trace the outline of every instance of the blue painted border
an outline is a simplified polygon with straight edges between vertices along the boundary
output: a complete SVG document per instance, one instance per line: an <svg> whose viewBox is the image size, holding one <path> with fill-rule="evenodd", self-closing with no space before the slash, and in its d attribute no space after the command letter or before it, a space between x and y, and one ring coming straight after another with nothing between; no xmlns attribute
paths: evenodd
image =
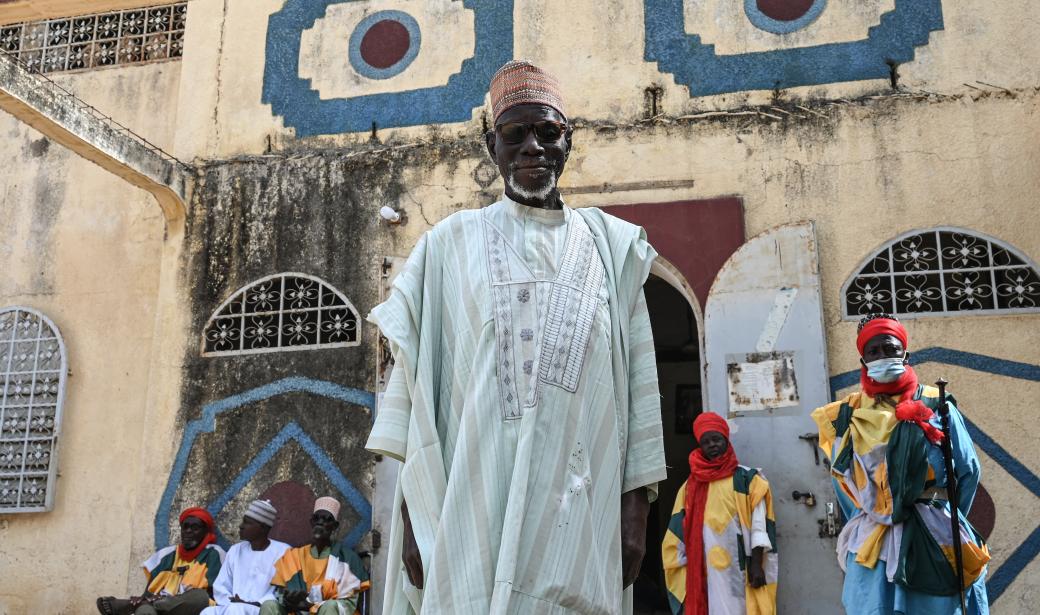
<svg viewBox="0 0 1040 615"><path fill-rule="evenodd" d="M329 382L302 377L289 377L204 405L200 419L187 422L174 463L155 516L154 529L154 541L156 550L168 544L170 513L174 498L186 471L192 447L197 437L203 433L212 433L215 429L216 416L242 406L291 392L304 392L374 409L375 397L372 393ZM264 449L258 457L262 456L279 437L297 435L297 440L322 469L328 473L318 459L328 460L328 466L335 467L321 449L301 430L296 434L286 427ZM370 524L370 508L366 501L362 507L351 500L356 490L344 477L345 485L337 479L338 470L328 477L364 519L360 525ZM217 514L235 493L221 503L226 491L217 500L205 508L212 514ZM263 464L261 463L250 473L242 472L235 480L244 485ZM355 526L347 537L354 536L357 531ZM246 468L252 467L258 458L254 458ZM219 502L219 508L214 507Z"/></svg>
<svg viewBox="0 0 1040 615"><path fill-rule="evenodd" d="M421 32L418 22L410 15L404 12L396 10L387 10L374 13L368 16L361 21L350 36L349 47L349 58L352 66L360 75L373 79L388 79L401 73L417 58L421 45ZM362 58L360 47L364 37L375 24L386 20L390 20L401 24L407 30L410 39L409 48L404 56L398 62L384 69L380 69L372 66Z"/></svg>
<svg viewBox="0 0 1040 615"><path fill-rule="evenodd" d="M915 49L928 43L930 33L944 28L941 0L896 0L894 9L882 15L879 25L869 28L867 39L797 48L730 55L717 55L713 45L703 43L700 36L685 33L683 0L644 0L645 42L645 60L657 63L660 71L674 76L677 83L687 86L692 97L750 90L764 90L829 83L888 78L890 73L888 62L904 63L914 59Z"/></svg>
<svg viewBox="0 0 1040 615"><path fill-rule="evenodd" d="M1040 381L1040 366L941 347L930 347L911 353L911 359L916 364L932 362L961 367L990 374L1031 381ZM998 570L989 575L986 586L990 604L995 603L1017 577L1040 553L1040 525L1023 540ZM974 443L1033 495L1040 498L1040 478L965 416L965 423ZM859 382L861 372L857 369L832 376L830 382L832 400L837 398L837 392Z"/></svg>
<svg viewBox="0 0 1040 615"><path fill-rule="evenodd" d="M257 473L266 464L290 441L295 441L327 476L345 501L357 512L361 519L344 538L343 542L353 548L371 527L371 506L364 497L340 471L322 448L309 437L297 423L290 422L256 455L217 498L206 507L217 518L225 507ZM217 528L218 543L226 549L231 543Z"/></svg>
<svg viewBox="0 0 1040 615"><path fill-rule="evenodd" d="M307 80L298 77L302 34L323 16L330 5L358 0L286 0L284 7L270 16L268 24L262 102L270 105L274 114L282 117L286 126L294 128L298 137L366 131L375 123L382 128L469 121L474 109L482 105L492 77L497 69L513 58L513 0L457 0L474 12L474 56L463 61L460 71L450 77L445 85L399 92L375 94L346 98L322 100Z"/></svg>
<svg viewBox="0 0 1040 615"><path fill-rule="evenodd" d="M775 34L788 34L803 29L818 19L826 7L827 0L816 0L804 16L790 21L782 21L774 19L766 15L758 8L756 0L744 0L744 6L745 14L754 26L762 30Z"/></svg>

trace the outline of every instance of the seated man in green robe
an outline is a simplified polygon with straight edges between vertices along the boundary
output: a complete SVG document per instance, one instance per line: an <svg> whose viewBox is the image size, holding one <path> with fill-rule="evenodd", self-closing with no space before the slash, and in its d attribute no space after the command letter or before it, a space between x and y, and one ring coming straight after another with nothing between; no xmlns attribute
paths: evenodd
<svg viewBox="0 0 1040 615"><path fill-rule="evenodd" d="M125 599L102 597L97 599L96 606L101 615L155 615L160 613L174 615L197 615L210 604L213 583L218 575L225 556L224 550L215 544L216 538L214 521L209 512L201 508L190 508L183 511L179 517L181 539L179 544L166 547L158 551L142 564L148 585L143 594Z"/></svg>
<svg viewBox="0 0 1040 615"><path fill-rule="evenodd" d="M275 574L271 581L275 598L261 604L260 615L286 615L290 613L314 613L318 615L353 615L356 611L359 594L368 588L368 580L358 557L349 549L333 540L339 526L338 517L341 503L330 497L321 497L316 501L311 519L313 541L309 544L288 550L275 564Z"/></svg>

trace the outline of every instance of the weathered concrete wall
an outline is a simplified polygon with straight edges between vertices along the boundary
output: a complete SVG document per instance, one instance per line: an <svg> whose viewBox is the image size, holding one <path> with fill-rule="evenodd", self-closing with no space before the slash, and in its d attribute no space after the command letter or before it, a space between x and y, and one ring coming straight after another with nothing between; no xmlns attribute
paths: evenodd
<svg viewBox="0 0 1040 615"><path fill-rule="evenodd" d="M0 613L40 612L69 614L85 612L89 593L126 592L127 571L138 566L130 557L131 537L126 530L138 514L133 505L136 493L153 480L139 469L156 315L156 304L165 220L153 197L59 146L4 113L0 117L0 193L4 194L0 206L0 259L4 272L0 279L0 305L26 305L39 310L55 321L66 341L69 369L54 511L27 515L0 515L0 570ZM119 107L113 114L128 123L142 125L151 138L163 143L172 135L171 127L151 120L173 111L161 93L177 86L179 65L161 65L62 77L62 82L101 108ZM40 558L40 552L61 544L65 556Z"/></svg>

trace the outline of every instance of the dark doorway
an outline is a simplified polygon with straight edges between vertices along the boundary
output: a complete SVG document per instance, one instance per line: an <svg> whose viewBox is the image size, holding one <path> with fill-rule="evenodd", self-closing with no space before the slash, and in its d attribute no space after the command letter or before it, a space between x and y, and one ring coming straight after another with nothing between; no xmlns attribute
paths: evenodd
<svg viewBox="0 0 1040 615"><path fill-rule="evenodd" d="M701 366L699 333L696 320L688 299L678 290L660 278L651 276L644 287L655 343L662 410L662 419L668 476L659 486L659 499L652 504L647 526L646 555L634 589L635 615L670 615L670 610L664 579L660 547L672 510L677 492L688 476L688 456L694 445L691 422L701 411Z"/></svg>

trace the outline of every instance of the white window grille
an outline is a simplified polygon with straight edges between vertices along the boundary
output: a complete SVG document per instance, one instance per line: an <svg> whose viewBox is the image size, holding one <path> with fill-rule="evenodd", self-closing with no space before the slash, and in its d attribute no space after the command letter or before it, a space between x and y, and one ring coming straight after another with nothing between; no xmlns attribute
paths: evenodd
<svg viewBox="0 0 1040 615"><path fill-rule="evenodd" d="M66 369L66 355L63 341L57 327L44 315L28 307L10 307L0 309L0 384L2 388L0 399L0 514L50 511L54 501L54 485L57 469L57 449L61 423Z"/></svg>
<svg viewBox="0 0 1040 615"><path fill-rule="evenodd" d="M182 58L187 11L187 1L134 9L12 24L0 26L0 50L16 58L31 71L49 73L145 63Z"/></svg>
<svg viewBox="0 0 1040 615"><path fill-rule="evenodd" d="M897 314L904 318L975 313L1006 314L1040 312L1040 275L1035 264L1025 255L999 240L959 228L942 227L925 231L915 231L896 238L866 260L842 288L845 320L858 320L861 316L874 312Z"/></svg>
<svg viewBox="0 0 1040 615"><path fill-rule="evenodd" d="M360 320L356 309L343 294L319 278L301 273L282 273L260 279L239 290L215 311L203 329L202 356L215 356L353 346L360 345Z"/></svg>

